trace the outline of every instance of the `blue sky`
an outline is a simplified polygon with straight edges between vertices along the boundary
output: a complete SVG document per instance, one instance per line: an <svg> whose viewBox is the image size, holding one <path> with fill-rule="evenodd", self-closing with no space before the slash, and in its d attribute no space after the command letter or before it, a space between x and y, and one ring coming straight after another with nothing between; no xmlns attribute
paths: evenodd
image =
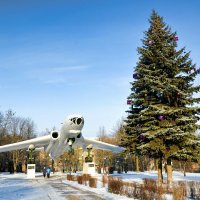
<svg viewBox="0 0 200 200"><path fill-rule="evenodd" d="M36 124L38 133L55 126L59 129L61 124L66 116L73 113L81 113L85 119L84 135L92 137L97 135L100 127L104 126L107 132L111 133L119 120L126 115L125 111L127 110L126 99L130 92L130 85L133 69L138 59L136 48L141 46L141 40L149 26L148 20L153 8L162 16L166 22L179 36L178 47L186 46L186 50L191 52L191 59L198 65L200 61L200 29L199 25L200 15L199 9L200 1L196 0L189 1L185 0L170 0L166 1L156 0L77 0L38 1L13 0L9 1L0 1L0 89L1 93L0 110L4 111L8 109L15 111L19 116L31 118Z"/></svg>

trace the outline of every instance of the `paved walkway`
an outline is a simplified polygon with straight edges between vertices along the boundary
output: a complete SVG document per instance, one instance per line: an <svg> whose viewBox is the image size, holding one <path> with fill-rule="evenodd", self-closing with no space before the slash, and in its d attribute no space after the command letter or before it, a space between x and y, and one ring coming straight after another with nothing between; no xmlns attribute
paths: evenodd
<svg viewBox="0 0 200 200"><path fill-rule="evenodd" d="M69 185L65 183L63 183L63 180L66 180L66 176L62 176L52 175L49 179L47 178L43 178L43 176L38 176L34 179L28 179L27 180L26 175L23 174L19 175L10 175L0 176L0 200L56 200L105 200L100 194L93 193L93 192L82 189L75 186ZM110 198L106 198L106 200L107 200Z"/></svg>
<svg viewBox="0 0 200 200"><path fill-rule="evenodd" d="M105 200L96 194L89 191L85 191L75 187L62 183L62 179L54 179L49 182L49 185L56 190L56 192L60 193L61 196L64 197L69 200Z"/></svg>

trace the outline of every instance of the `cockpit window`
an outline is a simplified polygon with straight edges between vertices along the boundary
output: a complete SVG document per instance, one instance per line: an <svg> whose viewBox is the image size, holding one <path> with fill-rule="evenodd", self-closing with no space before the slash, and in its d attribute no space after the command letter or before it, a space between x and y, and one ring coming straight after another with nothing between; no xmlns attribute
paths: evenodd
<svg viewBox="0 0 200 200"><path fill-rule="evenodd" d="M70 119L74 124L76 122L76 118L72 118Z"/></svg>

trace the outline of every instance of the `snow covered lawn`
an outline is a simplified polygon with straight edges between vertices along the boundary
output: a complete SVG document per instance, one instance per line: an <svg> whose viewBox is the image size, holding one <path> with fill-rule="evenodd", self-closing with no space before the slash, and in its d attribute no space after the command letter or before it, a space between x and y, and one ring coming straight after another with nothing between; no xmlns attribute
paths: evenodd
<svg viewBox="0 0 200 200"><path fill-rule="evenodd" d="M0 200L39 200L37 199L47 200L51 199L58 200L63 200L64 198L57 193L50 185L49 183L53 181L55 175L56 176L62 178L62 182L64 183L83 190L88 191L101 195L101 197L107 200L126 200L133 199L127 197L114 194L108 192L108 187L102 187L102 174L96 174L97 182L97 188L92 188L87 185L87 186L79 184L75 181L68 181L65 174L59 173L52 175L50 179L44 179L41 173L37 174L36 178L32 180L26 178L26 174L21 173L17 174L1 173L0 176ZM119 174L115 173L111 176L121 178L123 181L131 183L134 182L139 184L143 183L143 178L157 179L157 171L152 171L150 172L142 172L138 173L134 172L129 172L126 174ZM200 183L200 173L187 173L185 178L182 173L178 172L173 172L173 181L194 181ZM168 200L172 199L172 195L167 195L164 197ZM166 179L166 174L163 174L165 181Z"/></svg>
<svg viewBox="0 0 200 200"><path fill-rule="evenodd" d="M129 172L126 174L120 174L114 173L113 176L116 176L122 178L123 181L133 181L138 183L142 183L144 178L157 179L157 171L149 171L145 172L138 172L140 173L133 172ZM184 177L183 173L175 171L173 171L173 181L195 181L200 182L200 173L186 173L186 176ZM163 173L164 182L167 178L167 174L165 173Z"/></svg>
<svg viewBox="0 0 200 200"><path fill-rule="evenodd" d="M81 184L77 184L77 181L71 181L65 180L62 182L73 186L76 187L94 192L98 194L101 194L103 198L108 199L114 199L118 200L133 199L127 197L114 194L108 192L108 188L106 183L106 187L103 187L102 180L102 175L98 174L95 176L97 179L97 188L92 188L87 185ZM126 174L119 174L115 173L112 175L110 176L116 177L121 179L125 182L141 184L143 183L143 179L152 179L157 180L157 172L155 171L152 171L148 172L142 172L138 173L134 172L129 172ZM183 173L174 171L176 172L173 172L173 180L174 182L183 181L189 182L194 181L199 183L200 186L200 173L187 173L185 177L184 177ZM173 199L172 195L168 194L165 194L164 196L166 200L171 200ZM163 174L164 181L166 181L167 175L165 174Z"/></svg>

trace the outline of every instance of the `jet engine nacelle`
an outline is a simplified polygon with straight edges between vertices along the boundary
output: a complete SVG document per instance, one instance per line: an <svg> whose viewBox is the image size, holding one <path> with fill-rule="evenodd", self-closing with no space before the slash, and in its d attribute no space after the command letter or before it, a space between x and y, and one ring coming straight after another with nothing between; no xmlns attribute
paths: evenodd
<svg viewBox="0 0 200 200"><path fill-rule="evenodd" d="M48 154L49 153L55 149L57 147L60 136L59 132L55 131L52 131L50 135L51 135L51 139L49 144L45 150Z"/></svg>
<svg viewBox="0 0 200 200"><path fill-rule="evenodd" d="M51 133L51 137L53 141L57 140L59 137L59 132L57 131L52 131Z"/></svg>

